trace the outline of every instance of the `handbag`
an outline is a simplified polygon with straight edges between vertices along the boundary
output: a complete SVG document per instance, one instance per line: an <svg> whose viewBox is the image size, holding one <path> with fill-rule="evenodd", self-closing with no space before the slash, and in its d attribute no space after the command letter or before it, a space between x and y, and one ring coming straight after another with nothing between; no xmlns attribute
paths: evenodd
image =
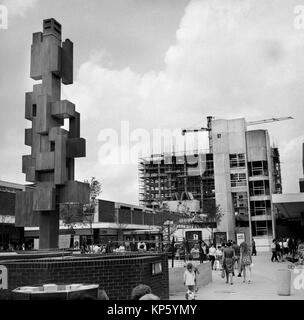
<svg viewBox="0 0 304 320"><path fill-rule="evenodd" d="M251 265L251 261L249 257L250 256L244 256L243 259L243 264L246 265Z"/></svg>
<svg viewBox="0 0 304 320"><path fill-rule="evenodd" d="M226 270L222 269L221 276L221 278L225 278L225 271Z"/></svg>

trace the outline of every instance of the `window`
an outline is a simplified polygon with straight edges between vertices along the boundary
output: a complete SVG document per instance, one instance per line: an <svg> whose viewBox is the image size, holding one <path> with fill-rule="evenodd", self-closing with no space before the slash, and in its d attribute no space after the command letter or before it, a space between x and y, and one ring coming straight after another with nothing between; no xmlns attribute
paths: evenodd
<svg viewBox="0 0 304 320"><path fill-rule="evenodd" d="M251 213L252 216L271 215L271 207L270 200L261 200L257 201L250 201L250 205Z"/></svg>
<svg viewBox="0 0 304 320"><path fill-rule="evenodd" d="M246 174L244 173L234 173L236 174L231 174L231 187L235 187L246 186L247 184L246 178Z"/></svg>
<svg viewBox="0 0 304 320"><path fill-rule="evenodd" d="M245 155L243 154L231 154L229 155L230 161L230 168L245 168Z"/></svg>
<svg viewBox="0 0 304 320"><path fill-rule="evenodd" d="M234 208L237 210L239 208L247 208L248 206L247 200L248 200L246 192L232 192L232 196Z"/></svg>
<svg viewBox="0 0 304 320"><path fill-rule="evenodd" d="M270 195L269 182L268 180L261 180L257 181L251 181L249 182L250 196L257 196Z"/></svg>
<svg viewBox="0 0 304 320"><path fill-rule="evenodd" d="M217 138L220 139L221 138L221 134L217 134Z"/></svg>
<svg viewBox="0 0 304 320"><path fill-rule="evenodd" d="M265 221L252 221L252 235L255 236L271 236L272 232L272 230L271 221L267 221L267 220Z"/></svg>
<svg viewBox="0 0 304 320"><path fill-rule="evenodd" d="M268 176L268 165L267 161L256 161L252 162L249 162L248 165L249 172L249 176L256 176L261 175Z"/></svg>

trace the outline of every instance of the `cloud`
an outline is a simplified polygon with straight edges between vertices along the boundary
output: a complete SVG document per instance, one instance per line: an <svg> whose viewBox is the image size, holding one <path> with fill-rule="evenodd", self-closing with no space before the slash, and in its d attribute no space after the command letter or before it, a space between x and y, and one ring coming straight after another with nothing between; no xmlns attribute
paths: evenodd
<svg viewBox="0 0 304 320"><path fill-rule="evenodd" d="M2 3L2 4L6 6L8 10L8 13L9 17L13 17L18 16L24 17L26 12L27 11L33 7L35 6L38 1L39 0L3 0Z"/></svg>
<svg viewBox="0 0 304 320"><path fill-rule="evenodd" d="M144 128L150 131L154 128L168 128L189 127L195 122L197 127L204 125L206 115L212 115L218 118L224 117L231 118L244 117L248 120L257 120L294 113L300 115L304 96L302 80L304 73L303 53L304 45L301 35L292 29L292 16L288 13L293 11L282 2L275 12L270 4L257 5L256 1L226 0L193 0L188 5L176 34L176 40L164 54L165 68L159 71L149 70L142 74L136 72L127 66L118 70L109 65L110 56L102 54L96 57L96 52L79 68L75 84L65 89L65 95L76 104L83 117L83 127L90 126L86 131L86 138L95 141L101 129L112 128L119 133L121 120L130 120L130 128ZM128 167L127 175L117 175L122 178L116 192L127 202L126 190L135 185L137 166ZM111 188L113 172L118 172L117 166L104 168L96 163L100 175L109 183L103 187ZM292 129L288 134L282 130L277 132L276 138L283 141L294 138ZM93 157L98 164L98 146L95 145ZM285 106L290 106L287 114ZM132 189L136 195L138 190Z"/></svg>

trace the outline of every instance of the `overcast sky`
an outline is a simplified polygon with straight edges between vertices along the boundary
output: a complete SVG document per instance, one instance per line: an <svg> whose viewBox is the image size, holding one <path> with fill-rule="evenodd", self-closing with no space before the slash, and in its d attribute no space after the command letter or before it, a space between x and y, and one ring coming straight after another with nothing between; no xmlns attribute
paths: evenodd
<svg viewBox="0 0 304 320"><path fill-rule="evenodd" d="M63 97L73 102L81 113L82 137L87 138L87 158L77 159L76 176L79 181L94 176L104 184L101 198L137 204L138 200L138 183L137 164L107 164L100 158L104 129L114 129L120 137L121 120L128 121L131 132L138 129L152 130L157 128L168 129L205 126L205 118L209 115L219 118L233 118L244 117L248 120L257 120L275 117L292 116L296 119L254 127L268 129L271 139L279 148L281 157L283 192L298 192L298 179L303 176L302 163L304 80L304 29L295 28L295 8L301 1L272 0L262 1L231 0L29 0L0 0L0 4L7 5L9 14L7 30L0 29L0 179L18 183L26 183L21 170L21 156L30 152L29 147L24 146L24 128L31 125L24 118L24 92L32 90L33 81L29 78L30 49L33 32L42 31L42 20L54 16L63 26L63 39L68 38L74 42L74 84L64 88ZM128 148L124 143L117 148L113 147L116 152Z"/></svg>

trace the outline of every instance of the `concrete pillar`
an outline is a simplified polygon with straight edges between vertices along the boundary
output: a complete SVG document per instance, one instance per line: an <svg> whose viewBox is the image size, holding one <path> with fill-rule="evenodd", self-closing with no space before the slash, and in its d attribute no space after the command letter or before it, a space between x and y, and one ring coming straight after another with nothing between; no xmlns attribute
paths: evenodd
<svg viewBox="0 0 304 320"><path fill-rule="evenodd" d="M56 211L44 211L40 212L39 229L40 234L39 235L39 249L54 249L58 248L59 228L59 212L58 210Z"/></svg>

